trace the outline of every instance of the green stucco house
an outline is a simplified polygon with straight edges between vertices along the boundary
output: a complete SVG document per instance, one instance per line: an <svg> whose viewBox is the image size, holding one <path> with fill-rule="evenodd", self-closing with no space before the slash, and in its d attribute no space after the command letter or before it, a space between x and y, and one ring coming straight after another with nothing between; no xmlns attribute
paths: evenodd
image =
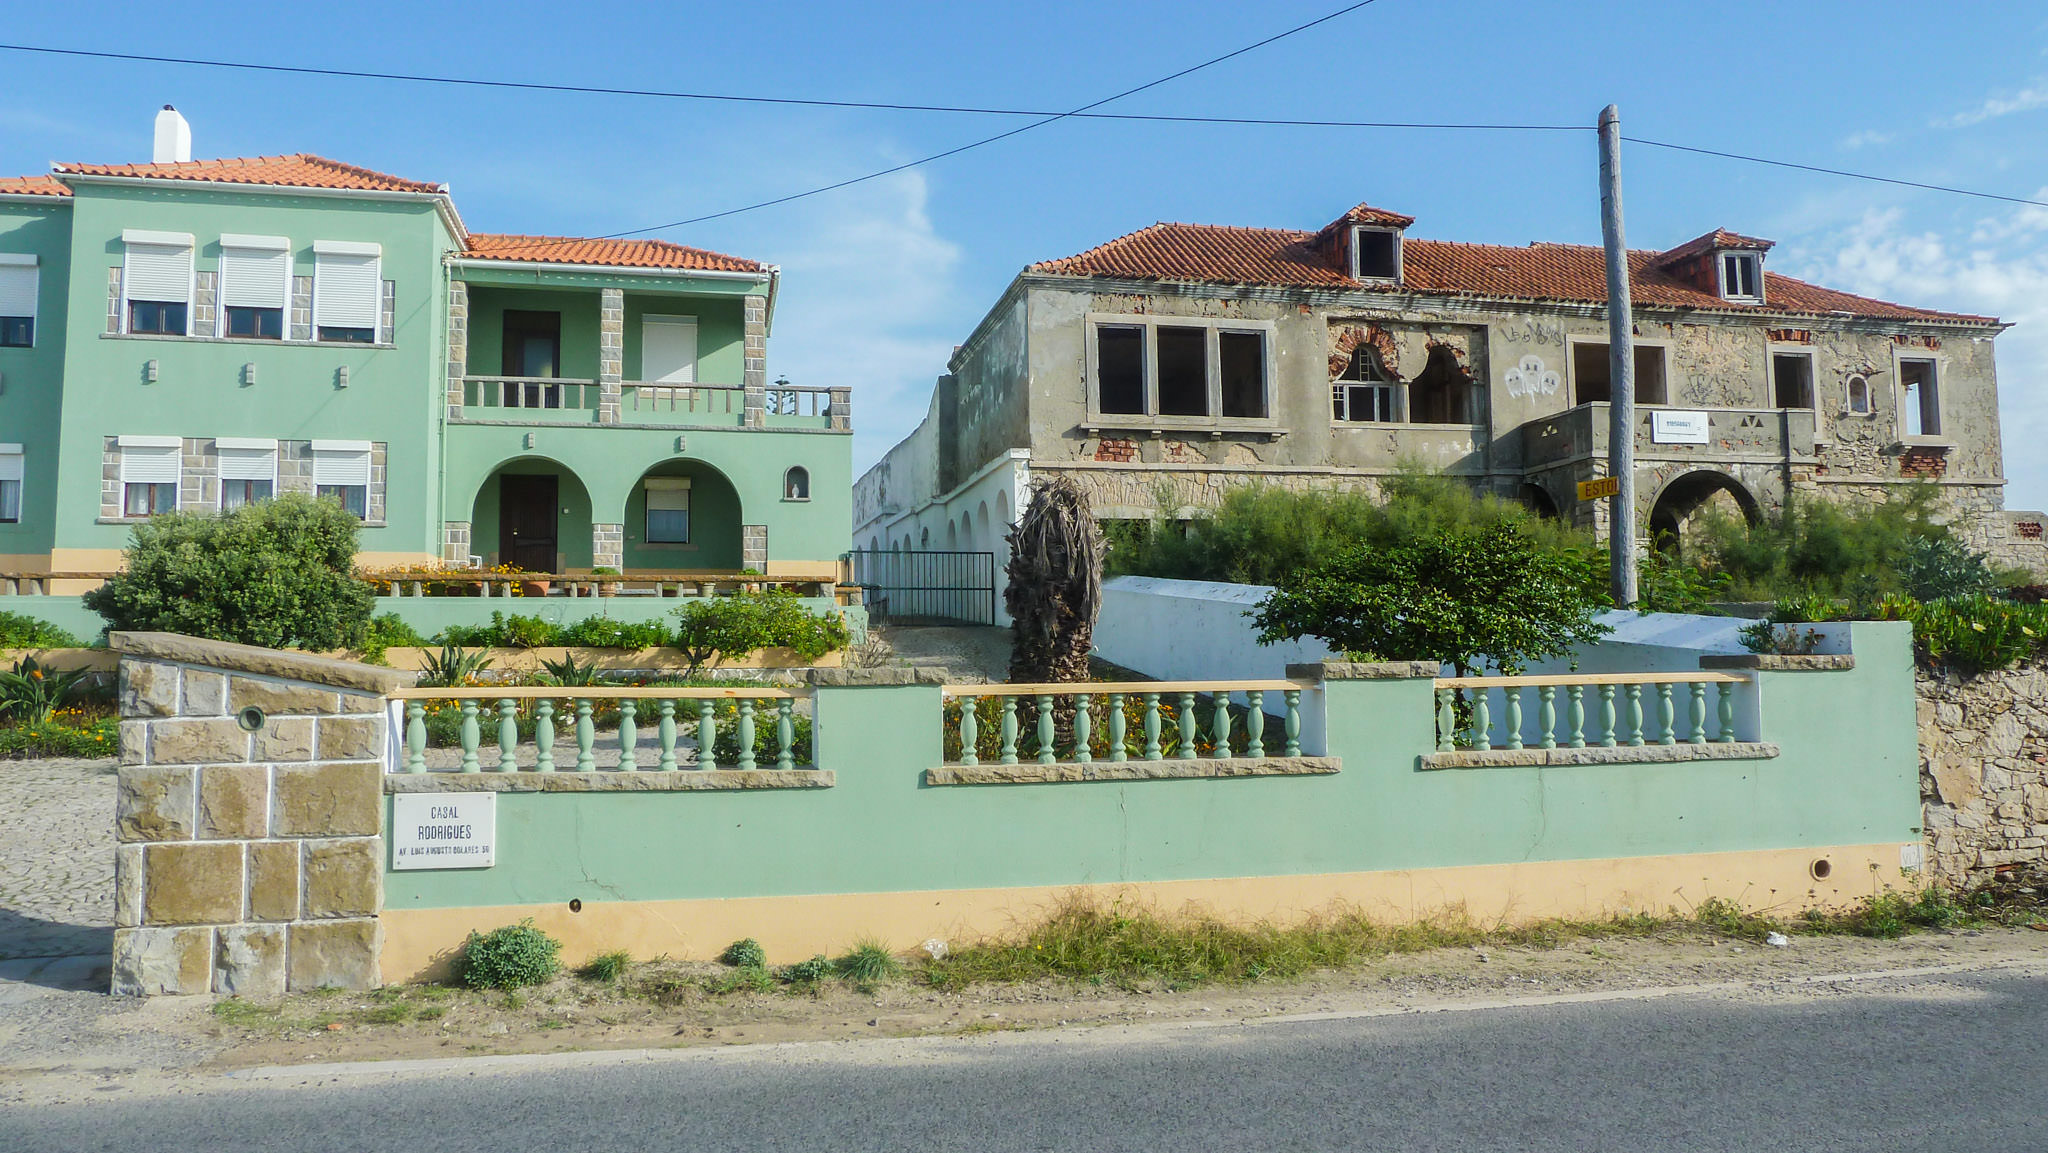
<svg viewBox="0 0 2048 1153"><path fill-rule="evenodd" d="M117 568L131 525L163 511L220 509L292 490L335 498L363 519L362 565L510 564L531 572L713 573L752 569L774 576L831 578L850 543L850 411L848 390L770 384L765 363L780 270L772 265L661 241L473 234L445 185L400 178L306 154L191 161L186 122L169 108L160 114L152 164L55 164L50 174L0 180L0 571L82 575ZM93 582L55 579L48 592L79 592Z"/></svg>

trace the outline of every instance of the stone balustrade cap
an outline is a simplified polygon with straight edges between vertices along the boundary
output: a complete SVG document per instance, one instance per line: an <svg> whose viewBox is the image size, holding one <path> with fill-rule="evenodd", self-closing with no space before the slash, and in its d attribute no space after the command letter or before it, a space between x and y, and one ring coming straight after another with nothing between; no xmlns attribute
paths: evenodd
<svg viewBox="0 0 2048 1153"><path fill-rule="evenodd" d="M815 668L807 671L808 684L821 687L851 687L929 685L943 685L949 682L941 669L914 667L910 668Z"/></svg>
<svg viewBox="0 0 2048 1153"><path fill-rule="evenodd" d="M1366 662L1326 661L1312 663L1287 665L1286 674L1289 679L1316 679L1334 681L1435 678L1441 675L1441 664L1434 662L1422 661Z"/></svg>
<svg viewBox="0 0 2048 1153"><path fill-rule="evenodd" d="M1700 657L1700 668L1705 669L1780 671L1846 671L1855 668L1855 657L1851 654L1821 654L1799 655L1764 654L1710 654Z"/></svg>
<svg viewBox="0 0 2048 1153"><path fill-rule="evenodd" d="M164 632L114 632L109 634L109 647L118 654L201 666L228 671L298 681L362 693L380 694L411 685L414 675L301 652L278 650Z"/></svg>

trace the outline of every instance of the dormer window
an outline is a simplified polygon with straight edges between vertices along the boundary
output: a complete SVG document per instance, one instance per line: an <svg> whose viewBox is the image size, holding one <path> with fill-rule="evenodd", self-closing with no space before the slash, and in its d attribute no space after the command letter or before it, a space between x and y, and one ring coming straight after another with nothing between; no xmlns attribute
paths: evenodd
<svg viewBox="0 0 2048 1153"><path fill-rule="evenodd" d="M1350 271L1353 279L1398 282L1401 278L1401 233L1398 229L1370 226L1354 226L1351 247L1352 265Z"/></svg>
<svg viewBox="0 0 2048 1153"><path fill-rule="evenodd" d="M1722 252L1718 260L1720 293L1724 300L1746 303L1763 303L1761 263L1761 254L1756 252Z"/></svg>

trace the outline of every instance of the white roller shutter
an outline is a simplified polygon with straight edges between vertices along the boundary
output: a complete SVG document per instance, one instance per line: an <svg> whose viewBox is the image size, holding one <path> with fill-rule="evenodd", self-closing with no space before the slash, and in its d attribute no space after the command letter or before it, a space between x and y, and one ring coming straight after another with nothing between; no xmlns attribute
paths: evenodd
<svg viewBox="0 0 2048 1153"><path fill-rule="evenodd" d="M277 469L277 450L275 440L248 438L217 438L216 443L218 458L218 475L223 480L266 481L275 484Z"/></svg>
<svg viewBox="0 0 2048 1153"><path fill-rule="evenodd" d="M39 280L39 271L36 256L0 253L0 317L36 317Z"/></svg>
<svg viewBox="0 0 2048 1153"><path fill-rule="evenodd" d="M118 441L121 453L120 478L125 483L178 483L181 475L182 445L178 438L123 436Z"/></svg>
<svg viewBox="0 0 2048 1153"><path fill-rule="evenodd" d="M381 285L381 249L378 245L337 242L315 242L314 323L316 327L353 328L375 330L378 326Z"/></svg>
<svg viewBox="0 0 2048 1153"><path fill-rule="evenodd" d="M0 444L0 482L11 481L20 482L24 476L24 458L22 444Z"/></svg>
<svg viewBox="0 0 2048 1153"><path fill-rule="evenodd" d="M242 307L280 309L286 306L291 265L289 240L283 237L236 235L222 235L221 271L222 275L221 301L224 307Z"/></svg>
<svg viewBox="0 0 2048 1153"><path fill-rule="evenodd" d="M193 240L190 234L127 230L123 234L126 249L124 292L127 299L160 302L189 302L193 270Z"/></svg>
<svg viewBox="0 0 2048 1153"><path fill-rule="evenodd" d="M368 442L330 441L315 440L312 444L314 482L316 486L368 486L370 482L371 462L371 446Z"/></svg>

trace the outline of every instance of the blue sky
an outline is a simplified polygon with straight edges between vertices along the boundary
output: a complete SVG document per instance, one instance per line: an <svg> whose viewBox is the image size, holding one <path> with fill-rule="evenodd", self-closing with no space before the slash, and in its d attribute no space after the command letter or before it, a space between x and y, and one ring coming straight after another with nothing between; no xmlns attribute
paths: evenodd
<svg viewBox="0 0 2048 1153"><path fill-rule="evenodd" d="M1633 135L2048 200L2048 11L2031 4L1910 5L1903 3L1525 3L1381 0L1355 14L1111 106L1105 111L1340 119L1588 123L1612 100ZM859 470L915 425L947 356L1025 263L1076 252L1157 220L1316 228L1361 199L1416 215L1419 237L1506 243L1599 241L1594 139L1587 135L1189 126L1067 121L946 161L823 196L663 234L671 239L778 263L786 271L769 368L803 385L854 384ZM1339 1L860 5L795 3L546 6L509 0L485 6L201 4L143 23L129 4L27 5L11 14L0 41L303 65L747 94L1056 108L1082 105L1339 8ZM478 230L600 235L715 212L859 174L973 140L1011 122L964 115L826 110L441 88L0 53L0 172L40 173L54 160L146 161L153 110L173 102L191 119L196 156L310 151L402 175L449 182L468 223ZM1911 304L1998 315L2018 325L1999 340L2009 507L2048 506L2048 211L1645 149L1625 154L1629 241L1664 248L1717 226L1777 239L1773 269Z"/></svg>

